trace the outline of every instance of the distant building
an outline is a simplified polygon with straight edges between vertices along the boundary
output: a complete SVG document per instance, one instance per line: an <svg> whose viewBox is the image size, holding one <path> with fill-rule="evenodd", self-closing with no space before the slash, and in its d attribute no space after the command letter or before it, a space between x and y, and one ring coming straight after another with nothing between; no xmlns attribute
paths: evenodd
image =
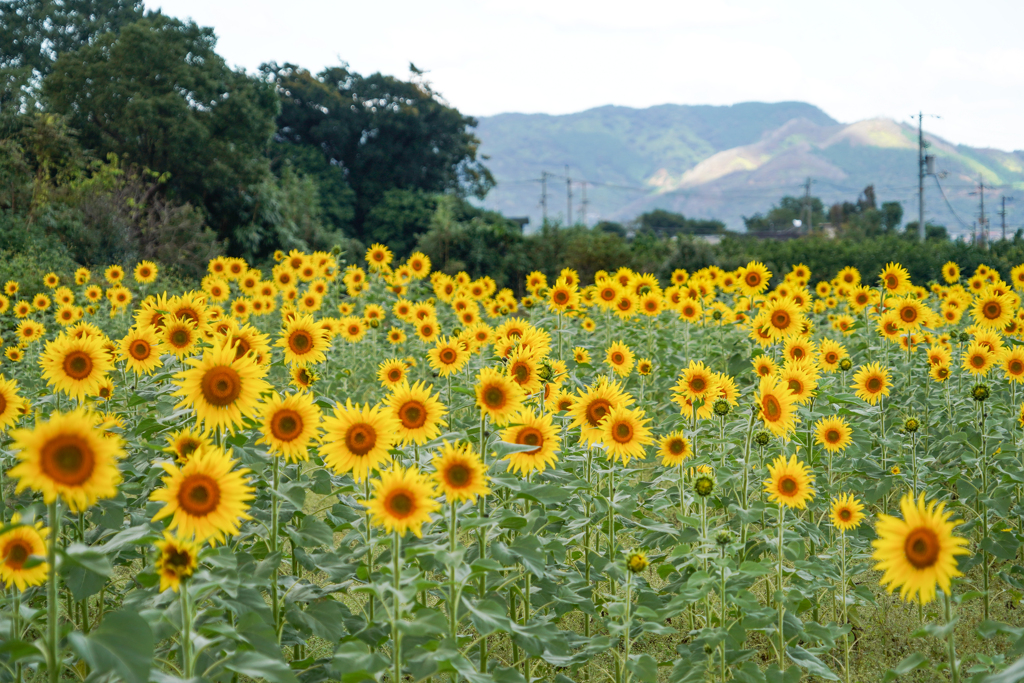
<svg viewBox="0 0 1024 683"><path fill-rule="evenodd" d="M521 233L525 231L525 226L529 224L529 217L507 217L506 219L511 222L518 225L519 229Z"/></svg>

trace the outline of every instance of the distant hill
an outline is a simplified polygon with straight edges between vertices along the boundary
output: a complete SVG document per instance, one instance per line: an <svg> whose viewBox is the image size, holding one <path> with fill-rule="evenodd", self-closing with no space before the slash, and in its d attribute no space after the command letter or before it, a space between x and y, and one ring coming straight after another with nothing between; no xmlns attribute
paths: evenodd
<svg viewBox="0 0 1024 683"><path fill-rule="evenodd" d="M573 221L579 221L583 207L581 181L586 180L586 221L625 220L658 207L696 218L719 218L734 230L743 230L742 216L766 210L783 195L802 195L805 178L813 178L812 193L827 203L855 199L867 184L873 184L879 201L902 201L907 221L917 218L917 129L888 119L872 119L849 124L839 123L813 105L797 102L708 106L662 105L645 109L605 106L570 115L504 114L481 118L477 133L499 185L485 198L484 205L510 216L529 216L533 229L541 222L541 172L548 174L548 217L565 221L567 211L566 168L573 181ZM1007 152L956 145L925 133L938 170L948 174L939 180L954 211L969 228L978 213L978 197L970 195L980 175L995 190L986 191L986 213L995 234L999 231L998 195L1024 189L1024 151ZM945 224L953 232L964 230L945 203L933 178L926 179L926 220ZM1024 196L1020 208L1007 204L1007 221L1011 228L1024 225Z"/></svg>

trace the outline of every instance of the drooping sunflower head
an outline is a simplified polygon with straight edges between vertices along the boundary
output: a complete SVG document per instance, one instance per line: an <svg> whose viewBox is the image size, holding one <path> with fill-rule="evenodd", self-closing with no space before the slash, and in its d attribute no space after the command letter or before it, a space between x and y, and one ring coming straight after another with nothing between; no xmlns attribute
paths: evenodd
<svg viewBox="0 0 1024 683"><path fill-rule="evenodd" d="M402 536L411 531L416 537L422 537L422 526L430 521L430 515L441 507L435 499L435 489L429 478L414 468L407 469L397 466L392 469L382 473L380 479L372 481L372 498L358 502L367 507L373 522L389 533L395 532Z"/></svg>
<svg viewBox="0 0 1024 683"><path fill-rule="evenodd" d="M901 500L902 519L880 513L876 527L877 539L871 543L875 549L873 557L877 562L874 568L884 572L879 582L891 592L898 588L904 600L918 599L923 605L931 602L936 597L936 586L948 595L952 578L962 575L957 566L956 556L969 554L967 539L954 535L954 530L959 522L951 520L952 512L944 511L945 503L926 503L924 492L917 501L909 492Z"/></svg>
<svg viewBox="0 0 1024 683"><path fill-rule="evenodd" d="M803 509L814 496L815 492L813 486L814 478L809 467L804 463L798 461L794 454L788 460L780 454L769 467L769 478L764 481L765 492L769 494L769 500L782 506Z"/></svg>
<svg viewBox="0 0 1024 683"><path fill-rule="evenodd" d="M855 529L864 520L863 504L850 493L842 493L833 498L830 513L831 520L834 526L842 532L846 532Z"/></svg>
<svg viewBox="0 0 1024 683"><path fill-rule="evenodd" d="M169 588L178 593L181 581L191 576L198 567L199 545L191 539L173 535L165 531L163 539L154 543L159 553L155 565L160 578L160 588L161 592Z"/></svg>
<svg viewBox="0 0 1024 683"><path fill-rule="evenodd" d="M480 457L467 442L450 444L446 439L431 463L434 467L433 480L439 492L445 494L448 504L474 500L479 496L491 493L488 484L487 468Z"/></svg>
<svg viewBox="0 0 1024 683"><path fill-rule="evenodd" d="M153 521L171 517L168 530L177 530L180 537L193 538L198 542L208 541L214 546L239 532L241 523L250 517L248 513L249 503L254 497L254 489L247 480L248 469L236 467L237 463L221 447L202 446L192 454L181 468L165 462L161 465L168 474L162 478L164 486L151 494L150 500L166 504L154 516Z"/></svg>
<svg viewBox="0 0 1024 683"><path fill-rule="evenodd" d="M120 438L115 435L107 439L98 425L99 416L81 409L67 413L54 413L48 422L41 422L31 429L20 429L12 432L13 448L18 451L19 462L8 474L18 481L17 492L29 488L42 494L45 502L50 503L59 496L64 500L72 511L84 511L99 499L115 497L121 477L117 462L124 454Z"/></svg>
<svg viewBox="0 0 1024 683"><path fill-rule="evenodd" d="M167 446L163 450L174 455L178 463L185 464L194 452L205 447L213 447L213 442L208 434L188 427L172 432L166 436Z"/></svg>

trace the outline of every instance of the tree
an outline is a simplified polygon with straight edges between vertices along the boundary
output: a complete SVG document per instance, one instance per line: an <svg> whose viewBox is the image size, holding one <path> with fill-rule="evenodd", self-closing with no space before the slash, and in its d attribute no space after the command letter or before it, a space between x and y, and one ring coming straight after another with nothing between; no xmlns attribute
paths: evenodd
<svg viewBox="0 0 1024 683"><path fill-rule="evenodd" d="M0 3L0 110L27 104L38 81L52 70L53 63L61 53L73 51L93 43L98 36L117 30L143 17L143 0L6 0Z"/></svg>
<svg viewBox="0 0 1024 683"><path fill-rule="evenodd" d="M156 13L122 28L120 33L105 33L76 50L60 54L43 83L43 93L54 110L65 115L72 126L79 130L83 146L102 159L112 152L130 164L171 174L165 188L177 202L190 202L205 209L209 221L219 237L233 240L237 251L238 232L251 223L259 206L259 189L269 174L269 162L262 152L273 134L278 102L272 86L230 68L214 50L216 39L212 30Z"/></svg>
<svg viewBox="0 0 1024 683"><path fill-rule="evenodd" d="M391 190L483 197L494 184L493 177L477 158L479 141L471 132L477 121L448 105L421 79L406 81L377 73L364 77L344 65L326 69L315 76L295 65L269 63L260 67L265 79L276 87L282 102L275 142L320 150L325 166L340 168L354 196L353 235L366 242L396 237L370 215ZM419 221L403 221L419 230Z"/></svg>
<svg viewBox="0 0 1024 683"><path fill-rule="evenodd" d="M722 234L726 232L724 222L712 219L690 219L681 214L658 209L640 215L635 222L638 232L652 232L660 236L671 236L679 234Z"/></svg>
<svg viewBox="0 0 1024 683"><path fill-rule="evenodd" d="M785 196L765 214L757 213L750 217L743 217L747 232L782 232L794 229L793 220L807 221L805 199L800 197ZM821 225L825 220L824 207L822 201L816 197L810 197L810 204L813 225Z"/></svg>

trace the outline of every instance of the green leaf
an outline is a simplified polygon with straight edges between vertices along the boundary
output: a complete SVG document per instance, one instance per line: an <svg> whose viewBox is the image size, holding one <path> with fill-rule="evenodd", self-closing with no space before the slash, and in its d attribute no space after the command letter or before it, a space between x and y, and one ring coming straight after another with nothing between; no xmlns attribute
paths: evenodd
<svg viewBox="0 0 1024 683"><path fill-rule="evenodd" d="M905 658L895 667L886 671L883 682L888 683L919 668L927 666L929 661L927 657L920 653L913 653Z"/></svg>
<svg viewBox="0 0 1024 683"><path fill-rule="evenodd" d="M66 584L71 591L75 600L82 600L99 592L105 584L112 570L110 562L106 555L98 549L94 549L79 543L70 544L65 550L58 550L60 560L59 564L60 572L65 578Z"/></svg>
<svg viewBox="0 0 1024 683"><path fill-rule="evenodd" d="M286 531L290 539L298 545L305 548L311 548L321 546L332 547L334 538L332 529L324 522L308 515L302 519L298 529L288 527Z"/></svg>
<svg viewBox="0 0 1024 683"><path fill-rule="evenodd" d="M345 632L343 621L348 615L342 605L334 600L327 599L309 604L306 610L290 609L287 615L288 622L299 629L307 631L318 637L330 642L337 642Z"/></svg>
<svg viewBox="0 0 1024 683"><path fill-rule="evenodd" d="M805 669L810 673L826 680L836 681L840 678L834 673L819 659L814 655L799 645L794 645L786 648L787 655L793 662Z"/></svg>
<svg viewBox="0 0 1024 683"><path fill-rule="evenodd" d="M297 679L286 662L255 651L242 651L233 655L222 665L224 669L258 679L264 679L272 683L299 683Z"/></svg>
<svg viewBox="0 0 1024 683"><path fill-rule="evenodd" d="M639 655L631 655L626 667L634 674L638 680L650 683L654 683L657 681L658 673L657 661L649 654L644 653Z"/></svg>
<svg viewBox="0 0 1024 683"><path fill-rule="evenodd" d="M335 653L330 666L334 676L343 683L361 683L365 681L375 681L376 675L388 669L389 661L379 654L370 652L368 646L355 642L348 642L342 644Z"/></svg>
<svg viewBox="0 0 1024 683"><path fill-rule="evenodd" d="M68 633L68 640L73 650L88 663L94 674L114 674L127 683L147 683L154 655L154 638L149 624L138 614L132 611L117 611L106 614L101 624L87 636L79 632Z"/></svg>

